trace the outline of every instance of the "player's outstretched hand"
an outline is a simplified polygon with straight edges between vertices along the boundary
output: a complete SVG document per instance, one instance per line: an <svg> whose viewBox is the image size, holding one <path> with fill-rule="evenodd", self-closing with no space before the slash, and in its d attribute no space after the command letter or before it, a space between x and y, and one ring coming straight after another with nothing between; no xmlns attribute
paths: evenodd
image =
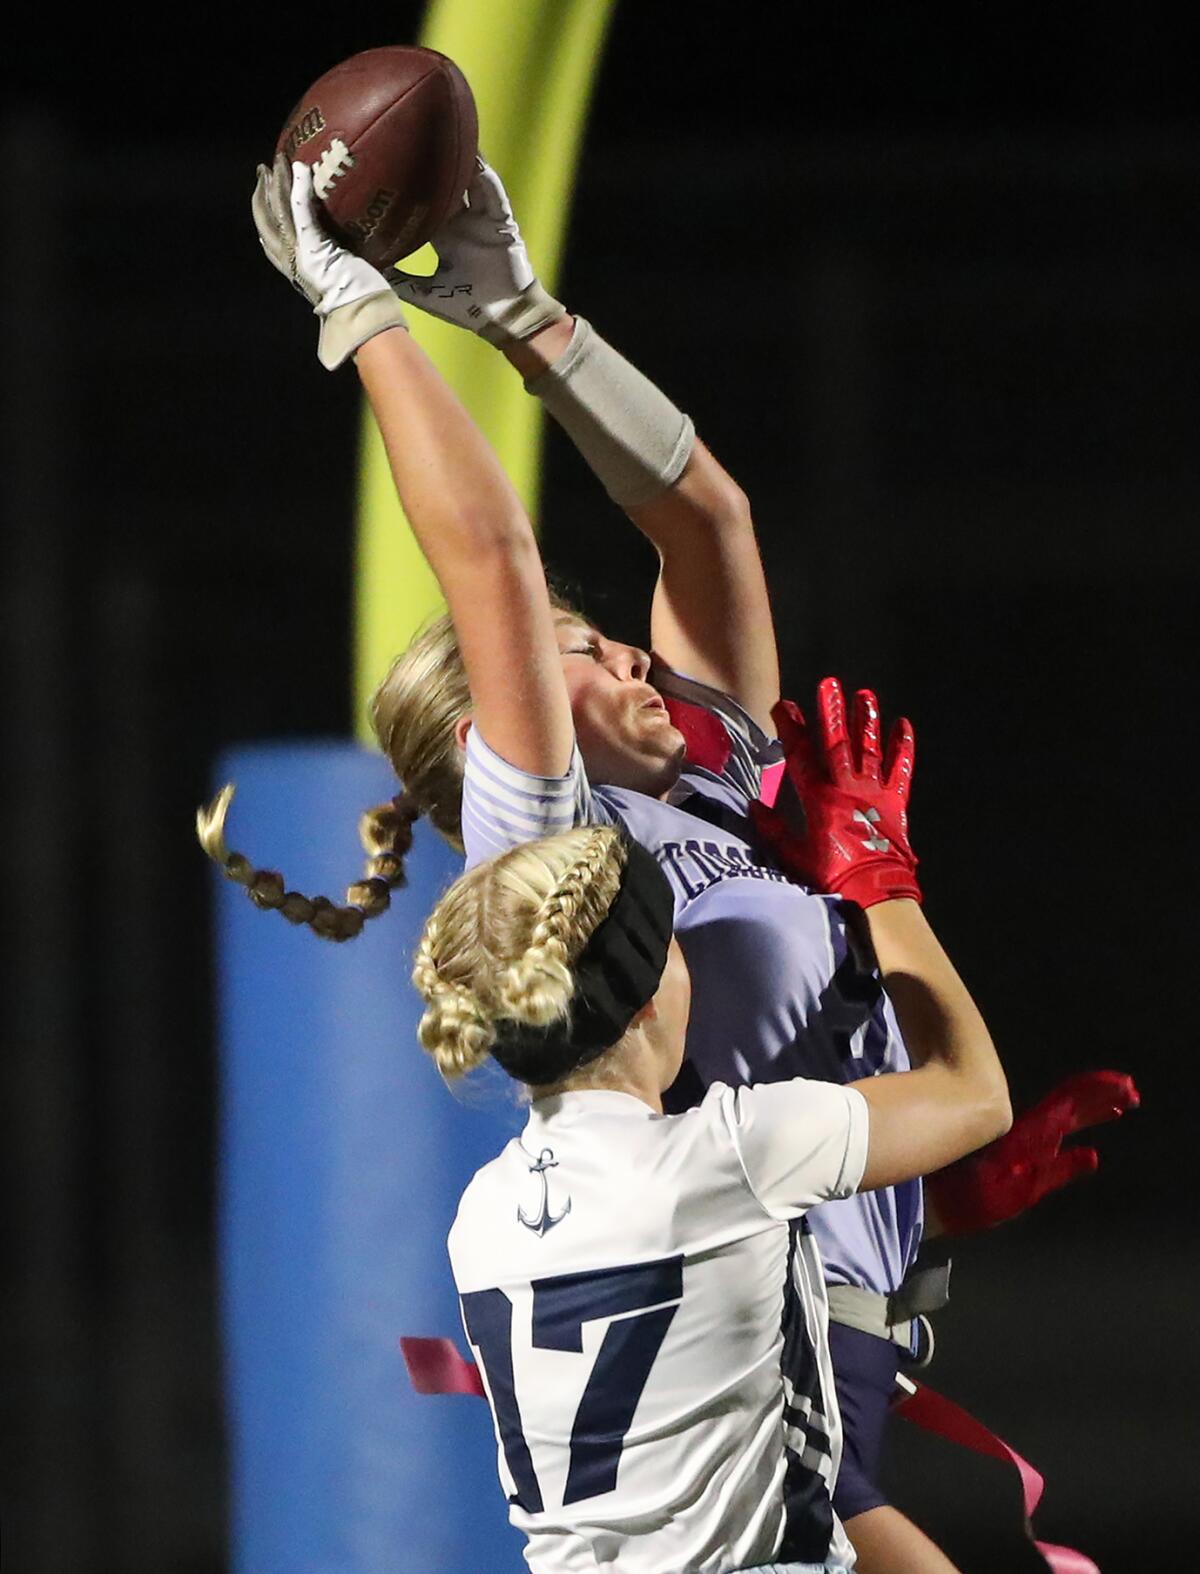
<svg viewBox="0 0 1200 1574"><path fill-rule="evenodd" d="M290 166L282 153L270 168L259 165L251 209L263 249L272 264L307 298L321 322L318 357L329 370L339 366L368 339L387 328L405 325L403 313L385 277L368 262L338 245L320 223L313 196L311 167L300 162Z"/></svg>
<svg viewBox="0 0 1200 1574"><path fill-rule="evenodd" d="M430 241L439 259L436 271L427 277L408 274L399 269L390 270L392 288L401 300L452 324L468 329L501 348L525 338L566 315L563 306L547 293L536 278L501 178L481 157L463 205L439 229Z"/></svg>
<svg viewBox="0 0 1200 1574"><path fill-rule="evenodd" d="M989 1145L926 1179L926 1186L943 1233L950 1235L973 1233L1014 1217L1076 1178L1096 1172L1100 1160L1096 1149L1090 1146L1062 1147L1063 1139L1078 1130L1117 1118L1141 1103L1132 1077L1113 1071L1092 1071L1067 1078L1031 1109L1017 1116L1009 1132Z"/></svg>
<svg viewBox="0 0 1200 1574"><path fill-rule="evenodd" d="M916 873L917 860L908 841L907 812L915 752L914 731L905 717L893 725L885 756L882 750L878 701L870 690L858 690L848 719L840 680L829 676L818 686L815 728L791 701L781 700L772 712L785 753L787 779L801 806L803 825L787 815L786 799L774 809L755 803L753 812L756 829L787 871L817 891L840 894L864 907L899 897L922 900Z"/></svg>

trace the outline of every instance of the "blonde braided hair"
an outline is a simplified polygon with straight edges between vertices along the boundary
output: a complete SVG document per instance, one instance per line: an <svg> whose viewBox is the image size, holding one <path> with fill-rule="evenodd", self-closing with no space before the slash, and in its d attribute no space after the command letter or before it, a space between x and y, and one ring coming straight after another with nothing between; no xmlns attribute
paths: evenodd
<svg viewBox="0 0 1200 1574"><path fill-rule="evenodd" d="M567 1017L574 989L571 968L617 896L627 855L621 832L611 827L582 827L520 846L469 871L449 888L427 922L417 950L412 978L427 1007L418 1028L419 1040L447 1081L460 1077L487 1059L499 1018L542 1027Z"/></svg>
<svg viewBox="0 0 1200 1574"><path fill-rule="evenodd" d="M471 710L470 690L454 627L448 614L433 619L394 662L371 700L370 717L378 742L405 787L397 796L366 811L359 820L359 834L369 858L363 879L348 887L345 906L287 889L279 871L254 869L243 855L227 850L223 830L234 788L228 786L197 813L197 833L202 846L229 878L245 886L252 901L261 908L280 911L292 924L307 924L322 938L341 942L361 934L364 921L388 909L391 889L406 884L402 863L412 844L414 821L423 815L460 853L463 756L457 737L458 724ZM551 605L560 615L580 616L565 598L550 588Z"/></svg>
<svg viewBox="0 0 1200 1574"><path fill-rule="evenodd" d="M363 815L359 825L360 837L369 856L363 878L348 887L345 906L338 906L325 896L308 897L286 887L281 872L257 869L240 852L230 851L224 838L225 822L236 788L228 783L208 805L196 810L197 837L206 853L221 867L226 877L245 887L252 902L260 908L279 911L291 924L307 924L320 938L341 942L361 934L364 922L388 909L391 888L405 884L403 860L412 842L412 826L421 811L403 794Z"/></svg>

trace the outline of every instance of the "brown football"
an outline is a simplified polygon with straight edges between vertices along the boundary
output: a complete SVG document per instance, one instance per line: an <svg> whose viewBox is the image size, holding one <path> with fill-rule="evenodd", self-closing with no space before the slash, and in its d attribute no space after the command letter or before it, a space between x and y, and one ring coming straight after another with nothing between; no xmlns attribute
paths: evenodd
<svg viewBox="0 0 1200 1574"><path fill-rule="evenodd" d="M476 108L468 83L452 60L433 50L410 45L374 48L352 56L321 76L298 102L279 136L276 151L313 166L315 191L339 241L378 267L394 264L426 242L461 199L474 171L478 139Z"/></svg>

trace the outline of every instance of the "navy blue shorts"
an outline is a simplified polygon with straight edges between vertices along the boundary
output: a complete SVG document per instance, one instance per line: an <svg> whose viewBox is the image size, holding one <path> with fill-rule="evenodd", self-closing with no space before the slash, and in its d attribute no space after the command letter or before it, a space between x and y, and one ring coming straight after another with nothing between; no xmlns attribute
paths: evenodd
<svg viewBox="0 0 1200 1574"><path fill-rule="evenodd" d="M896 1376L903 1353L897 1345L874 1335L830 1321L829 1340L843 1432L843 1448L841 1464L833 1496L834 1509L842 1521L889 1502L879 1484L881 1454L890 1405L896 1393Z"/></svg>

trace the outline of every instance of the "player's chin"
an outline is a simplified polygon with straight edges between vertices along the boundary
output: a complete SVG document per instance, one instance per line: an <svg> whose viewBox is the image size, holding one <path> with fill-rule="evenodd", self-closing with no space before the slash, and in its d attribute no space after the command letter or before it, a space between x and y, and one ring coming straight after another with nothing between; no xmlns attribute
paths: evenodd
<svg viewBox="0 0 1200 1574"><path fill-rule="evenodd" d="M657 797L665 795L678 780L685 762L686 744L682 734L662 715L651 720L644 714L631 724L627 719L617 735L595 735L577 724L579 742L589 777L593 782L630 790Z"/></svg>
<svg viewBox="0 0 1200 1574"><path fill-rule="evenodd" d="M669 750L669 757L673 770L672 781L677 780L683 769L686 759L686 741L682 732L672 724L666 730L668 737L664 742Z"/></svg>
<svg viewBox="0 0 1200 1574"><path fill-rule="evenodd" d="M641 789L657 796L669 791L679 779L686 760L686 743L682 733L669 722L664 721L655 725L650 735L644 739L639 761L647 776L647 785Z"/></svg>

